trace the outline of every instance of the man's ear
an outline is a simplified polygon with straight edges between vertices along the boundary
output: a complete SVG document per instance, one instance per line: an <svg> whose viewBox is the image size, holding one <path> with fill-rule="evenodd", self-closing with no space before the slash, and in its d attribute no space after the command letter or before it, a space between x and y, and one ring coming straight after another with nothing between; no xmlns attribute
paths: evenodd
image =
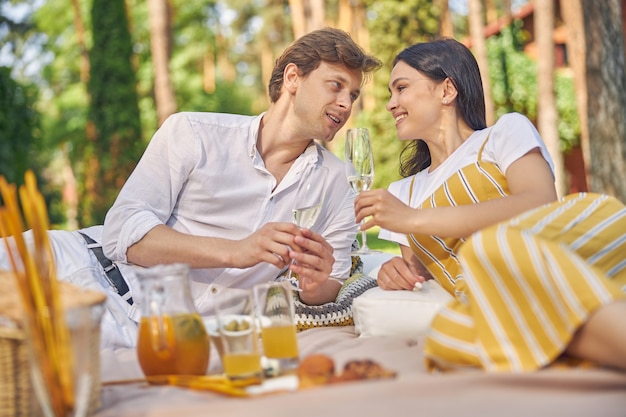
<svg viewBox="0 0 626 417"><path fill-rule="evenodd" d="M285 68L283 75L283 85L286 91L293 95L297 89L299 83L300 77L300 73L297 65L293 63L288 63Z"/></svg>

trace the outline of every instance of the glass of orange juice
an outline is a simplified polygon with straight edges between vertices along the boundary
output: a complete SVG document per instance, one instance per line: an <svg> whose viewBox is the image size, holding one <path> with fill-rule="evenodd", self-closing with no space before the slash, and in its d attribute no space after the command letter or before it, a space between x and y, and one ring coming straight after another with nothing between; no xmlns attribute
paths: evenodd
<svg viewBox="0 0 626 417"><path fill-rule="evenodd" d="M294 315L293 287L287 281L273 282L256 285L253 289L255 297L255 304L261 327L261 334L265 372L266 375L275 376L294 374L299 364L299 353Z"/></svg>
<svg viewBox="0 0 626 417"><path fill-rule="evenodd" d="M216 304L217 321L220 340L222 366L227 377L234 381L243 381L247 384L258 384L262 382L263 372L261 365L261 359L259 333L252 291L248 289L230 289L219 295Z"/></svg>

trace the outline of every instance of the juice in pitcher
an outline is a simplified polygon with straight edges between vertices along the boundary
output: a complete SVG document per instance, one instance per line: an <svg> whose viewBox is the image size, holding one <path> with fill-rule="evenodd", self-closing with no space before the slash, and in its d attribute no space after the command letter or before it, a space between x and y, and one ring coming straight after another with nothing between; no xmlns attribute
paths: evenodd
<svg viewBox="0 0 626 417"><path fill-rule="evenodd" d="M142 315L138 332L137 357L145 376L164 375L205 375L208 367L210 351L210 339L203 322L196 310L190 292L188 277L189 266L182 264L167 264L136 271L142 289L141 306Z"/></svg>
<svg viewBox="0 0 626 417"><path fill-rule="evenodd" d="M172 316L166 315L161 317L155 316L142 318L140 323L137 349L140 366L146 376L182 374L191 375L205 375L209 361L210 344L208 335L198 314L179 314Z"/></svg>

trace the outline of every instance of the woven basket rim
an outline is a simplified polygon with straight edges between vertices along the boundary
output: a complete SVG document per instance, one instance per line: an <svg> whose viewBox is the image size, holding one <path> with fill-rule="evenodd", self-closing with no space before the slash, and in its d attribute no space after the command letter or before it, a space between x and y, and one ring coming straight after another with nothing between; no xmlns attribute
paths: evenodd
<svg viewBox="0 0 626 417"><path fill-rule="evenodd" d="M4 289L0 297L0 316L6 317L19 326L23 319L23 310L20 297L19 297L16 278L12 271L0 270L0 286ZM106 293L84 288L78 286L64 281L59 281L59 289L61 301L65 309L69 309L84 306L94 306L102 304L106 302Z"/></svg>

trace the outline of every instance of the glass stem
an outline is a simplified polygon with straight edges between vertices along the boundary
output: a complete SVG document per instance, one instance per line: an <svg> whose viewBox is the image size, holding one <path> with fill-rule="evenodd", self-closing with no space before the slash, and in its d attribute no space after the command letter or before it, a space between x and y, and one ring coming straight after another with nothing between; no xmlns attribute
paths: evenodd
<svg viewBox="0 0 626 417"><path fill-rule="evenodd" d="M287 279L292 279L293 275L291 268L292 267L289 267L288 272ZM296 261L295 260L291 260L290 263L290 265L295 265Z"/></svg>
<svg viewBox="0 0 626 417"><path fill-rule="evenodd" d="M369 250L368 246L367 245L366 231L362 230L361 232L362 240L362 250L365 251ZM361 223L362 226L364 224L364 220L362 220Z"/></svg>

